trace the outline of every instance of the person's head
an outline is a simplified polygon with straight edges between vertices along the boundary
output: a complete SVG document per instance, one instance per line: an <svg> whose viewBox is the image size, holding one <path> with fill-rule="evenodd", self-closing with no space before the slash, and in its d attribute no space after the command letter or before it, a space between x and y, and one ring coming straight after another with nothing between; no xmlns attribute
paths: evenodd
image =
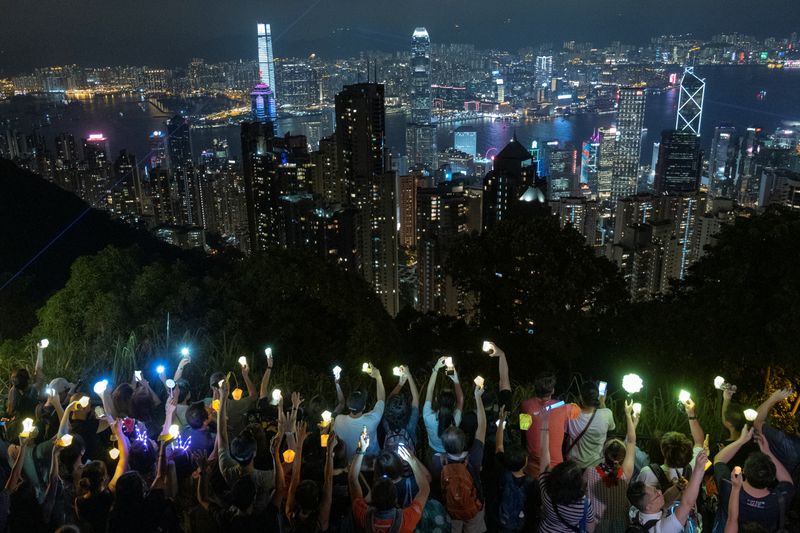
<svg viewBox="0 0 800 533"><path fill-rule="evenodd" d="M555 391L556 379L555 375L551 372L547 371L538 374L533 381L534 393L537 398L546 399L551 398Z"/></svg>
<svg viewBox="0 0 800 533"><path fill-rule="evenodd" d="M137 472L144 477L148 477L154 473L158 456L158 447L151 439L144 437L145 438L132 440L129 449L129 463L130 469Z"/></svg>
<svg viewBox="0 0 800 533"><path fill-rule="evenodd" d="M528 455L526 450L520 445L515 443L505 447L504 459L506 467L513 472L518 472L523 470L527 464Z"/></svg>
<svg viewBox="0 0 800 533"><path fill-rule="evenodd" d="M178 393L178 403L182 404L186 403L191 400L191 392L189 382L185 379L181 378L181 379L175 381L175 387Z"/></svg>
<svg viewBox="0 0 800 533"><path fill-rule="evenodd" d="M242 475L234 483L230 492L231 503L236 507L243 512L247 512L252 506L255 500L256 494L256 487L252 475Z"/></svg>
<svg viewBox="0 0 800 533"><path fill-rule="evenodd" d="M389 398L385 405L384 418L390 429L399 429L407 427L410 415L410 406L407 398L401 394L395 394Z"/></svg>
<svg viewBox="0 0 800 533"><path fill-rule="evenodd" d="M347 467L348 463L346 446L342 440L338 440L333 452L333 464L335 469L343 469Z"/></svg>
<svg viewBox="0 0 800 533"><path fill-rule="evenodd" d="M626 446L620 439L609 439L604 445L603 452L604 462L607 466L615 468L619 467L625 458L626 454Z"/></svg>
<svg viewBox="0 0 800 533"><path fill-rule="evenodd" d="M209 417L208 413L203 402L199 401L192 404L187 408L185 416L186 423L193 429L200 429L204 427Z"/></svg>
<svg viewBox="0 0 800 533"><path fill-rule="evenodd" d="M132 416L132 408L131 404L134 391L133 387L128 383L122 383L115 388L111 395L114 408L118 415L119 416Z"/></svg>
<svg viewBox="0 0 800 533"><path fill-rule="evenodd" d="M738 435L746 422L742 407L732 403L724 413L725 419L733 428Z"/></svg>
<svg viewBox="0 0 800 533"><path fill-rule="evenodd" d="M456 403L456 398L454 392L449 389L442 389L438 395L438 410L437 414L438 422L438 427L437 434L441 437L444 431L449 428L454 424L454 414Z"/></svg>
<svg viewBox="0 0 800 533"><path fill-rule="evenodd" d="M568 505L573 503L582 499L585 494L585 486L583 478L583 471L576 462L569 460L555 466L547 478L546 485L547 492L554 504L559 505Z"/></svg>
<svg viewBox="0 0 800 533"><path fill-rule="evenodd" d="M661 491L658 487L646 485L643 481L634 481L628 485L627 496L630 504L643 513L658 513L664 506L664 497Z"/></svg>
<svg viewBox="0 0 800 533"><path fill-rule="evenodd" d="M77 526L69 525L63 525L56 530L55 533L81 533L79 528Z"/></svg>
<svg viewBox="0 0 800 533"><path fill-rule="evenodd" d="M225 374L221 372L217 371L217 372L212 373L209 379L209 385L212 390L219 388L219 382L225 378Z"/></svg>
<svg viewBox="0 0 800 533"><path fill-rule="evenodd" d="M770 457L759 451L755 451L750 454L745 461L743 468L743 475L748 484L757 489L761 489L772 488L776 482L776 468Z"/></svg>
<svg viewBox="0 0 800 533"><path fill-rule="evenodd" d="M81 461L85 451L85 442L82 436L78 433L74 433L72 442L69 446L65 447L61 450L59 459L61 463L71 473L78 462Z"/></svg>
<svg viewBox="0 0 800 533"><path fill-rule="evenodd" d="M365 409L366 405L366 395L363 391L359 390L355 390L350 393L347 400L347 407L350 415L355 416L360 416Z"/></svg>
<svg viewBox="0 0 800 533"><path fill-rule="evenodd" d="M455 426L451 426L444 431L441 435L441 439L446 453L453 455L459 455L465 451L467 438L463 430Z"/></svg>
<svg viewBox="0 0 800 533"><path fill-rule="evenodd" d="M122 475L117 481L115 491L115 507L137 507L143 503L146 490L145 482L141 475L136 471L129 471Z"/></svg>
<svg viewBox="0 0 800 533"><path fill-rule="evenodd" d="M233 440L230 445L230 454L233 459L243 467L250 465L255 457L257 448L257 442L250 430L245 429L235 438Z"/></svg>
<svg viewBox="0 0 800 533"><path fill-rule="evenodd" d="M692 456L692 441L685 435L679 432L672 431L666 433L662 436L660 446L662 454L664 458L664 464L672 468L683 468L690 463Z"/></svg>
<svg viewBox="0 0 800 533"><path fill-rule="evenodd" d="M21 390L27 389L30 381L30 375L27 369L23 368L20 368L13 371L11 375L11 381L14 387Z"/></svg>
<svg viewBox="0 0 800 533"><path fill-rule="evenodd" d="M83 495L95 495L102 491L105 487L108 480L107 468L103 461L93 460L86 464L83 469L79 483L80 489Z"/></svg>
<svg viewBox="0 0 800 533"><path fill-rule="evenodd" d="M378 511L386 511L396 508L397 502L397 491L394 483L387 477L380 477L374 484L371 493L372 503Z"/></svg>
<svg viewBox="0 0 800 533"><path fill-rule="evenodd" d="M582 383L580 390L580 401L581 407L592 407L596 408L600 406L599 397L599 391L597 383L592 381Z"/></svg>
<svg viewBox="0 0 800 533"><path fill-rule="evenodd" d="M299 509L298 510L301 515L308 515L313 513L319 509L320 505L320 493L319 488L316 482L312 480L303 480L298 486L295 495L295 501Z"/></svg>
<svg viewBox="0 0 800 533"><path fill-rule="evenodd" d="M403 475L404 468L402 460L394 453L385 449L377 456L375 466L376 474L380 476L385 476L392 480L395 480Z"/></svg>
<svg viewBox="0 0 800 533"><path fill-rule="evenodd" d="M89 414L92 410L91 403L87 404L85 408L78 403L73 408L72 414L74 418L81 419L85 419ZM87 394L81 393L73 393L69 398L69 402L78 402L83 396L87 396Z"/></svg>

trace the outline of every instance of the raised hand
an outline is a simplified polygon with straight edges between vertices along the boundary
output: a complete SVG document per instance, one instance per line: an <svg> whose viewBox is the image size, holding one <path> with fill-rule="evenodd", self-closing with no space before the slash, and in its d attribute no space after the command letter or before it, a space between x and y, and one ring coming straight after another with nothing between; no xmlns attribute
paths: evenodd
<svg viewBox="0 0 800 533"><path fill-rule="evenodd" d="M359 439L358 449L363 453L369 448L370 441L369 434L361 432Z"/></svg>
<svg viewBox="0 0 800 533"><path fill-rule="evenodd" d="M683 402L683 404L686 412L688 416L695 416L695 402L690 398Z"/></svg>
<svg viewBox="0 0 800 533"><path fill-rule="evenodd" d="M777 390L770 396L770 400L771 400L777 403L778 402L785 400L795 392L790 388L785 388Z"/></svg>
<svg viewBox="0 0 800 533"><path fill-rule="evenodd" d="M479 387L476 385L474 389L474 396L476 400L480 399L484 393L484 389L483 387Z"/></svg>
<svg viewBox="0 0 800 533"><path fill-rule="evenodd" d="M293 411L298 409L300 405L304 400L299 392L293 392L291 396L292 407Z"/></svg>
<svg viewBox="0 0 800 533"><path fill-rule="evenodd" d="M227 379L222 379L219 387L220 391L221 399L228 399L230 391L230 385Z"/></svg>
<svg viewBox="0 0 800 533"><path fill-rule="evenodd" d="M297 425L297 429L296 434L298 447L302 449L302 445L308 436L307 426L307 422L302 422Z"/></svg>
<svg viewBox="0 0 800 533"><path fill-rule="evenodd" d="M731 474L731 483L734 488L741 489L743 483L742 468L739 466L735 466Z"/></svg>
<svg viewBox="0 0 800 533"><path fill-rule="evenodd" d="M736 393L737 389L736 385L730 385L725 389L723 391L723 398L728 401L731 401L735 393Z"/></svg>
<svg viewBox="0 0 800 533"><path fill-rule="evenodd" d="M417 460L416 456L409 450L405 446L401 445L397 449L397 453L399 457L407 463L411 464Z"/></svg>
<svg viewBox="0 0 800 533"><path fill-rule="evenodd" d="M754 431L752 427L747 424L744 424L740 433L739 441L747 442L752 439L754 435Z"/></svg>
<svg viewBox="0 0 800 533"><path fill-rule="evenodd" d="M445 358L444 356L439 358L434 366L434 371L437 372L442 368L445 366L446 356Z"/></svg>

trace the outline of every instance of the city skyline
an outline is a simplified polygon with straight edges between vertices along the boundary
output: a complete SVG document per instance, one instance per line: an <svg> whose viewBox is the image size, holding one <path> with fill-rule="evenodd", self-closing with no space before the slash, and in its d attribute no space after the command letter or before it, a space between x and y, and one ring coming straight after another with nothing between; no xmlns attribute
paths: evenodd
<svg viewBox="0 0 800 533"><path fill-rule="evenodd" d="M545 2L536 6L537 19L544 21L531 38L527 18L517 14L532 7L521 0L511 0L488 11L462 4L435 10L421 0L414 0L401 11L375 9L373 3L357 0L346 8L311 0L265 8L249 1L234 7L200 0L189 9L180 5L160 6L139 3L91 10L72 2L49 1L11 6L6 0L0 8L15 15L0 20L0 64L7 75L35 67L68 63L103 64L119 63L179 65L196 56L217 60L235 58L256 59L250 35L242 29L268 17L273 29L276 57L305 56L313 52L325 56L350 56L361 50L401 50L407 47L407 27L425 26L441 42L463 42L486 48L516 49L545 42L590 41L602 44L620 40L632 44L643 44L654 35L695 33L700 38L719 32L738 32L764 37L797 31L790 22L800 16L800 5L783 0L770 0L756 10L743 0L728 2L725 10L719 10L714 2L681 0L654 19L649 4L618 0L610 4L573 0L566 2ZM31 39L38 39L39 47L27 47ZM690 19L681 15L689 8L694 15ZM477 10L482 17L468 16ZM79 24L81 32L71 31ZM181 20L179 26L168 21Z"/></svg>

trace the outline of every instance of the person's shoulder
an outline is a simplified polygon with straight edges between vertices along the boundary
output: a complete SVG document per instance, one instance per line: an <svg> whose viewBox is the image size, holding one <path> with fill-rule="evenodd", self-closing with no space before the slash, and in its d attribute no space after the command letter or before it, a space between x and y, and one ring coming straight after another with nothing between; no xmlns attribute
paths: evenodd
<svg viewBox="0 0 800 533"><path fill-rule="evenodd" d="M671 514L668 516L664 517L659 520L654 529L654 533L679 533L683 531L683 526L678 519L675 514Z"/></svg>

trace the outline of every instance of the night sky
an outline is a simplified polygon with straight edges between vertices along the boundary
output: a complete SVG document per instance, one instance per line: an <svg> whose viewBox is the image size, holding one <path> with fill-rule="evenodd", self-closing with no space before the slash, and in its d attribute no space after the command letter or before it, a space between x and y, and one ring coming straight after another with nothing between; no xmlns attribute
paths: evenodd
<svg viewBox="0 0 800 533"><path fill-rule="evenodd" d="M312 51L328 57L343 56L367 49L392 50L408 46L414 26L426 25L434 42L472 42L479 46L512 49L547 41L559 43L565 40L591 41L602 44L615 40L642 43L655 34L694 32L704 37L722 31L781 37L800 30L800 3L796 0L573 0L509 0L498 2L479 0L215 0L0 0L0 72L8 74L43 66L75 62L86 65L121 64L185 65L192 56L215 60L256 57L254 30L256 19L272 23L275 56L306 55Z"/></svg>

